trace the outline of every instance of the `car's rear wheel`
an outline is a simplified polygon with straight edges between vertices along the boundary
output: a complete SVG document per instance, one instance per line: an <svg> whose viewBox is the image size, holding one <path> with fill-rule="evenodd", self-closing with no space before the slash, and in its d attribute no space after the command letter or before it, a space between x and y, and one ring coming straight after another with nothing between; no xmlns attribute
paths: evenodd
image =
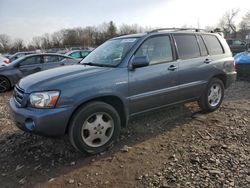
<svg viewBox="0 0 250 188"><path fill-rule="evenodd" d="M9 90L11 86L9 81L6 77L0 76L0 92L4 92Z"/></svg>
<svg viewBox="0 0 250 188"><path fill-rule="evenodd" d="M76 112L73 116L72 120L70 124L69 133L69 137L72 144L76 149L82 152L87 153L94 154L99 153L105 150L111 146L114 141L116 141L120 133L121 126L120 117L116 110L110 105L106 103L102 102L91 102L84 106L78 110Z"/></svg>
<svg viewBox="0 0 250 188"><path fill-rule="evenodd" d="M224 86L223 82L219 79L217 78L213 78L209 83L206 89L204 94L202 96L198 102L201 109L206 112L211 112L216 110L217 109L218 109L222 102L224 95Z"/></svg>

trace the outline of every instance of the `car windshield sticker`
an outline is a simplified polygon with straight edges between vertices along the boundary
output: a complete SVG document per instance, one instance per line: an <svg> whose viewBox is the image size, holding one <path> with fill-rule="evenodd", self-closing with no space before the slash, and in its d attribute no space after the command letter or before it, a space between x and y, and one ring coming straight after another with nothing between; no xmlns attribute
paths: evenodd
<svg viewBox="0 0 250 188"><path fill-rule="evenodd" d="M129 38L121 40L121 43L131 43L135 41L137 39L135 38Z"/></svg>

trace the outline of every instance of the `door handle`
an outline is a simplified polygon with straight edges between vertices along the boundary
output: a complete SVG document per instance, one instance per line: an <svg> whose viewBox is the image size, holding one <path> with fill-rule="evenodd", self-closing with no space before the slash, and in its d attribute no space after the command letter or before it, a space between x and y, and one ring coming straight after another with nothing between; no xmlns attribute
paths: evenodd
<svg viewBox="0 0 250 188"><path fill-rule="evenodd" d="M170 65L168 68L168 70L173 71L177 69L178 68L174 65Z"/></svg>
<svg viewBox="0 0 250 188"><path fill-rule="evenodd" d="M205 59L204 63L208 64L213 60L210 59Z"/></svg>

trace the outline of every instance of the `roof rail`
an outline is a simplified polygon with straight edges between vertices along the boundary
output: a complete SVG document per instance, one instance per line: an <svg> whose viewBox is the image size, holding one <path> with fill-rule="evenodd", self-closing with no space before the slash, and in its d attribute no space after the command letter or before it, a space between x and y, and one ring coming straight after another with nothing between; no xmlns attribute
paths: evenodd
<svg viewBox="0 0 250 188"><path fill-rule="evenodd" d="M146 33L152 33L162 31L192 31L199 32L201 31L206 32L210 32L204 29L192 28L158 28L160 29L155 29L148 32Z"/></svg>

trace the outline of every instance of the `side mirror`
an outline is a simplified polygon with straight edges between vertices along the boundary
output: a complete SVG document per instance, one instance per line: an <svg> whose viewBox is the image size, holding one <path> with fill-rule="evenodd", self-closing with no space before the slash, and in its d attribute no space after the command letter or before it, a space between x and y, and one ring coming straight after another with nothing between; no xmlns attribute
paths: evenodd
<svg viewBox="0 0 250 188"><path fill-rule="evenodd" d="M135 68L144 67L149 65L149 60L148 56L139 56L135 57L135 55L132 60L132 68Z"/></svg>

